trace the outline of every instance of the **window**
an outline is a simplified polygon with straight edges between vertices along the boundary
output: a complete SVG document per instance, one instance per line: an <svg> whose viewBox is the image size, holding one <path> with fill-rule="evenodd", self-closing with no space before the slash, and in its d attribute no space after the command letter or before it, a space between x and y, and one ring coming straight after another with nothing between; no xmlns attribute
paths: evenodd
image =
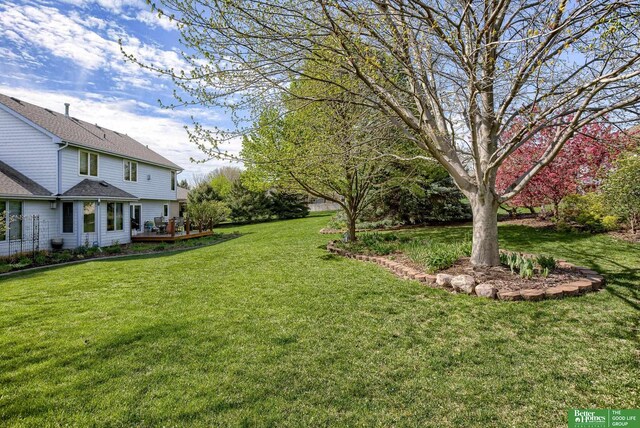
<svg viewBox="0 0 640 428"><path fill-rule="evenodd" d="M169 206L168 204L164 204L163 207L163 215L164 217L168 217L169 213Z"/></svg>
<svg viewBox="0 0 640 428"><path fill-rule="evenodd" d="M6 209L6 202L4 201L0 201L0 241L4 241L6 238L6 223L8 215L7 216Z"/></svg>
<svg viewBox="0 0 640 428"><path fill-rule="evenodd" d="M123 230L123 203L119 203L109 202L107 205L107 231Z"/></svg>
<svg viewBox="0 0 640 428"><path fill-rule="evenodd" d="M62 207L62 212L63 220L62 218L63 226L63 233L73 233L74 215L74 202L63 202Z"/></svg>
<svg viewBox="0 0 640 428"><path fill-rule="evenodd" d="M97 177L98 175L98 154L84 151L79 151L79 174L81 175Z"/></svg>
<svg viewBox="0 0 640 428"><path fill-rule="evenodd" d="M95 202L84 202L83 211L84 215L83 228L84 233L91 233L95 232Z"/></svg>
<svg viewBox="0 0 640 428"><path fill-rule="evenodd" d="M175 171L171 171L171 190L176 190L176 173Z"/></svg>
<svg viewBox="0 0 640 428"><path fill-rule="evenodd" d="M129 161L128 160L124 160L124 180L127 181L137 182L137 162Z"/></svg>
<svg viewBox="0 0 640 428"><path fill-rule="evenodd" d="M11 240L22 240L22 202L18 201L0 201L0 216L2 216L2 221L0 221L0 240L6 240L8 232L8 238Z"/></svg>
<svg viewBox="0 0 640 428"><path fill-rule="evenodd" d="M9 207L8 211L9 219L8 225L9 233L9 240L18 240L22 239L22 202L16 201L9 201L8 205Z"/></svg>

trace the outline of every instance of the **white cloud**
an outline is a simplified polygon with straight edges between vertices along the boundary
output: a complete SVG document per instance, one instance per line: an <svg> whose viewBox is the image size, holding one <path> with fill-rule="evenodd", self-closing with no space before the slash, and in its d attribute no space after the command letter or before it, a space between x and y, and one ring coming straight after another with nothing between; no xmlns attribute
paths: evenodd
<svg viewBox="0 0 640 428"><path fill-rule="evenodd" d="M167 17L163 16L159 17L157 13L153 13L148 10L141 10L137 13L136 18L137 20L144 23L153 28L159 27L167 31L176 30L177 28L175 21L170 21Z"/></svg>
<svg viewBox="0 0 640 428"><path fill-rule="evenodd" d="M54 7L19 5L9 3L0 6L0 36L11 40L20 47L33 46L47 51L57 57L69 60L81 68L92 71L101 69L113 73L112 76L123 88L128 85L134 87L151 87L150 77L157 77L154 73L124 60L118 40L122 40L124 50L143 63L166 69L182 70L188 67L178 53L171 50L164 50L156 46L144 43L115 24L93 17L85 17L73 12L68 16L63 14Z"/></svg>
<svg viewBox="0 0 640 428"><path fill-rule="evenodd" d="M180 178L190 179L193 175L206 174L214 168L229 163L221 161L210 161L204 164L191 163L189 158L202 159L206 156L189 141L184 125L189 123L180 120L169 112L148 104L131 99L116 98L94 93L85 93L70 95L35 89L21 89L0 85L0 92L55 111L64 112L64 102L70 103L71 115L91 123L96 123L103 127L127 134L185 169ZM225 148L232 153L239 153L241 142L237 140Z"/></svg>

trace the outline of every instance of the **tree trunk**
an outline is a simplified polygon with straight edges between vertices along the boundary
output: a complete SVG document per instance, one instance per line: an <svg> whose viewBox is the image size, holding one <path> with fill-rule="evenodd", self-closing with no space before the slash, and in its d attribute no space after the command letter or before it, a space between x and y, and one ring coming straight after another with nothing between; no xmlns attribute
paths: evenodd
<svg viewBox="0 0 640 428"><path fill-rule="evenodd" d="M496 266L500 264L499 256L497 218L498 202L492 194L488 193L484 194L471 195L470 199L473 216L473 239L471 261L474 266Z"/></svg>
<svg viewBox="0 0 640 428"><path fill-rule="evenodd" d="M348 231L347 238L349 242L354 242L357 240L356 233L356 219L355 217L351 215L347 215L348 221Z"/></svg>

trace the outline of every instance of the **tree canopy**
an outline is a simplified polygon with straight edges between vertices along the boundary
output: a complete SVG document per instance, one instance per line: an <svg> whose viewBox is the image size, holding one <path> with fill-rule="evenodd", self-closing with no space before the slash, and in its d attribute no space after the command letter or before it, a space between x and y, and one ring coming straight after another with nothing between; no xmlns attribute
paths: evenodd
<svg viewBox="0 0 640 428"><path fill-rule="evenodd" d="M267 3L250 0L227 1L163 0L153 11L176 20L181 33L187 70L163 70L146 63L142 65L172 77L178 88L176 104L220 105L231 110L240 121L252 107L290 93L292 79L305 78L323 82L349 93L340 100L368 106L395 123L416 146L442 164L472 205L474 221L472 261L479 266L499 264L496 215L497 206L522 190L530 179L557 156L564 144L581 128L606 116L615 123L638 119L640 60L638 24L640 5L639 1L491 0L425 2L414 0L351 1L279 0ZM501 164L545 128L553 133L552 143L500 192L495 186L496 174ZM191 130L192 139L207 151L214 151L243 129L209 130L197 124ZM526 117L528 125L500 140L518 117ZM343 86L344 76L354 77L367 88ZM331 92L326 95L313 97L313 101L336 101ZM306 61L314 61L316 73L309 74L304 70ZM322 73L339 68L341 73Z"/></svg>

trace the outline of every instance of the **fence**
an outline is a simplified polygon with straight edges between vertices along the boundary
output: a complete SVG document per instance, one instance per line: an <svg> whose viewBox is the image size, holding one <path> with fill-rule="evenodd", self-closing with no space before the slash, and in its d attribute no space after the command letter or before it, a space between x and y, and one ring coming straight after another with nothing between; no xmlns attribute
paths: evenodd
<svg viewBox="0 0 640 428"><path fill-rule="evenodd" d="M32 256L42 249L49 249L49 222L45 220L41 220L39 215L30 215L28 216L17 216L10 219L11 221L7 228L6 234L8 239L8 256L14 256L19 255Z"/></svg>

